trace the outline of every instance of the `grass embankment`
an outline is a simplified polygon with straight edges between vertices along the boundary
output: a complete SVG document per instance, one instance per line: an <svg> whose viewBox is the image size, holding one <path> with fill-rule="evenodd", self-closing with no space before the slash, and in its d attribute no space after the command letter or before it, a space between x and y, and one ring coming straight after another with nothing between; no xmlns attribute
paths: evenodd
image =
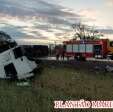
<svg viewBox="0 0 113 112"><path fill-rule="evenodd" d="M35 78L30 81L31 85L28 87L20 87L16 85L16 82L4 81L0 80L0 112L51 112L58 111L68 112L66 111L73 112L93 112L112 112L112 110L54 110L53 108L54 104L53 101L56 100L78 100L82 99L91 100L112 100L113 98L113 78L112 74L109 73L103 74L103 72L96 72L96 74L93 72L85 70L81 71L82 70L77 70L73 68L69 67L61 67L49 66L48 68L47 64L40 75L37 74Z"/></svg>

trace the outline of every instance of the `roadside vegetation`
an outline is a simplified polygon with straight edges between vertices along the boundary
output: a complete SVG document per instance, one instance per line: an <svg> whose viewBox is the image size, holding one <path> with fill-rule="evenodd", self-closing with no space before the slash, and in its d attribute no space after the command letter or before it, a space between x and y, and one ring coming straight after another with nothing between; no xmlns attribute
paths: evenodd
<svg viewBox="0 0 113 112"><path fill-rule="evenodd" d="M54 100L78 100L82 99L89 100L112 100L113 98L113 74L111 73L97 72L92 71L94 72L84 69L84 70L73 68L75 67L61 65L61 62L58 66L53 63L51 65L45 64L43 64L43 69L40 73L38 72L33 79L27 81L31 84L28 86L17 86L17 81L14 81L0 80L0 111L3 112L76 112L112 112L112 110L57 110L53 109L54 105Z"/></svg>

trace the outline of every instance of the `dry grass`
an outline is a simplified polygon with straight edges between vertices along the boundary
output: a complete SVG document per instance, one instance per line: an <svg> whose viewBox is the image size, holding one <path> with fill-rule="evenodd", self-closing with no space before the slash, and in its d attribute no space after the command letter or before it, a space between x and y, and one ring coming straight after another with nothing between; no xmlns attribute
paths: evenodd
<svg viewBox="0 0 113 112"><path fill-rule="evenodd" d="M86 70L86 71L75 70L74 68L59 67L57 68L53 66L49 67L46 66L40 76L38 73L35 78L31 81L30 80L31 86L27 87L20 87L16 85L16 82L2 81L1 79L0 84L0 112L51 112L55 111L72 112L99 112L112 112L112 110L54 110L53 107L54 106L53 101L56 100L75 100L79 99L96 100L112 100L113 98L113 77L111 73L103 74L99 72L95 74Z"/></svg>

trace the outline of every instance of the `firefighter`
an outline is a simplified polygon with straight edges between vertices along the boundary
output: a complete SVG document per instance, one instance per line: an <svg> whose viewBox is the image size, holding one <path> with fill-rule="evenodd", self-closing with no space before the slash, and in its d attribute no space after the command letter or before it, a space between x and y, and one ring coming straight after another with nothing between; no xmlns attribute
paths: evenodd
<svg viewBox="0 0 113 112"><path fill-rule="evenodd" d="M56 52L56 60L59 60L60 52L60 51L57 47Z"/></svg>
<svg viewBox="0 0 113 112"><path fill-rule="evenodd" d="M65 60L64 59L65 55L65 51L62 47L61 50L61 59Z"/></svg>

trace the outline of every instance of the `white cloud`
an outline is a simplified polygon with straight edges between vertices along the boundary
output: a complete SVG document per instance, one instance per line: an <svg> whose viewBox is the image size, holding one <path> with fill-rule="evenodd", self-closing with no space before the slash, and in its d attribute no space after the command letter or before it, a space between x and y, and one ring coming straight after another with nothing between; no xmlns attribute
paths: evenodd
<svg viewBox="0 0 113 112"><path fill-rule="evenodd" d="M110 7L113 7L113 0L106 0L106 5Z"/></svg>
<svg viewBox="0 0 113 112"><path fill-rule="evenodd" d="M83 9L78 12L81 16L84 16L88 18L95 19L96 19L96 17L98 13L98 11L90 8L86 9Z"/></svg>
<svg viewBox="0 0 113 112"><path fill-rule="evenodd" d="M72 11L67 8L63 7L59 5L48 3L47 1L39 0L24 0L23 2L16 0L0 0L1 4L0 5L0 28L7 32L16 39L19 38L33 38L44 39L55 40L68 30L66 30L66 28L71 26L71 19L69 18L73 18L75 20L80 19L79 16ZM17 34L19 35L16 35Z"/></svg>
<svg viewBox="0 0 113 112"><path fill-rule="evenodd" d="M74 12L74 11L62 6L55 4L48 3L46 0L25 0L21 2L22 1L16 0L0 0L0 29L2 29L10 34L16 39L23 39L24 41L29 39L34 40L38 39L46 41L53 41L55 40L60 41L67 38L64 37L66 37L71 38L73 34L72 33L71 28L71 24L74 22L80 21L82 20L88 24L99 24L99 22L97 22L98 15L98 11L91 9L85 9L81 10L77 13Z"/></svg>

